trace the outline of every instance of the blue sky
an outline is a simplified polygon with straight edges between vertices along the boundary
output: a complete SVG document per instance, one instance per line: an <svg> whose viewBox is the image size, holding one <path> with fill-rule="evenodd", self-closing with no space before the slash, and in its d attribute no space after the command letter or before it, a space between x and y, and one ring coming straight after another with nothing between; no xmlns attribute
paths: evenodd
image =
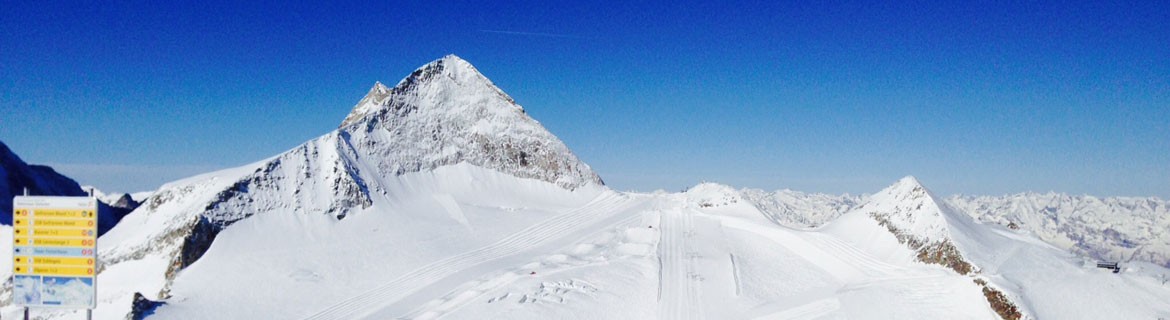
<svg viewBox="0 0 1170 320"><path fill-rule="evenodd" d="M417 67L451 52L469 60L598 171L612 187L622 190L678 190L704 180L744 187L838 193L872 193L906 175L914 175L937 193L1000 194L1028 191L1170 197L1170 5L1163 1L1022 3L1018 2L841 2L830 4L751 2L483 3L479 1L339 4L177 2L73 3L8 2L0 16L0 138L28 162L50 164L83 182L108 190L143 191L192 174L254 162L279 153L334 129L375 80L393 84Z"/></svg>

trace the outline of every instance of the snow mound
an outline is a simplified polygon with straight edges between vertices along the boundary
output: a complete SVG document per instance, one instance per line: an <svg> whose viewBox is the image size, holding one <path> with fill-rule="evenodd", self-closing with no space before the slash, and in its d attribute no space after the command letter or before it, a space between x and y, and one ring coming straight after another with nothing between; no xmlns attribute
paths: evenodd
<svg viewBox="0 0 1170 320"><path fill-rule="evenodd" d="M742 197L738 191L729 186L716 183L705 182L697 185L686 190L683 194L689 203L693 206L703 208L721 207L744 202Z"/></svg>

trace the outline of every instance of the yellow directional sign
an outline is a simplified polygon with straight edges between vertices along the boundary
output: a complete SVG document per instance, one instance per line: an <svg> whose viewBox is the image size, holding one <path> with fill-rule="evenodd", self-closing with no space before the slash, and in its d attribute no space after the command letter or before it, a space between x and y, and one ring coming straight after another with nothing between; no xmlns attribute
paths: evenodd
<svg viewBox="0 0 1170 320"><path fill-rule="evenodd" d="M83 238L33 238L29 241L32 246L42 247L92 247L95 241L91 238L87 239Z"/></svg>
<svg viewBox="0 0 1170 320"><path fill-rule="evenodd" d="M93 218L95 215L95 210L91 209L84 209L80 210L72 209L39 209L34 211L35 216L38 218Z"/></svg>
<svg viewBox="0 0 1170 320"><path fill-rule="evenodd" d="M98 259L96 255L97 229L97 212L96 199L89 197L63 197L17 196L13 201L13 304L19 306L41 306L87 308L95 308L95 274ZM79 285L85 289L78 292Z"/></svg>
<svg viewBox="0 0 1170 320"><path fill-rule="evenodd" d="M96 261L92 258L59 257L34 257L31 262L36 266L62 265L65 266L81 266L92 267Z"/></svg>
<svg viewBox="0 0 1170 320"><path fill-rule="evenodd" d="M35 228L31 234L34 237L87 237L92 238L96 236L95 230L91 229L65 229L43 228ZM27 234L27 230L23 233L15 233L19 235Z"/></svg>
<svg viewBox="0 0 1170 320"><path fill-rule="evenodd" d="M96 219L66 219L44 218L36 218L34 224L38 227L65 227L88 228L96 228ZM18 222L21 219L17 219Z"/></svg>
<svg viewBox="0 0 1170 320"><path fill-rule="evenodd" d="M51 276L72 276L93 277L94 273L94 267L64 267L48 266L44 267L40 266L34 266L31 268L33 274Z"/></svg>

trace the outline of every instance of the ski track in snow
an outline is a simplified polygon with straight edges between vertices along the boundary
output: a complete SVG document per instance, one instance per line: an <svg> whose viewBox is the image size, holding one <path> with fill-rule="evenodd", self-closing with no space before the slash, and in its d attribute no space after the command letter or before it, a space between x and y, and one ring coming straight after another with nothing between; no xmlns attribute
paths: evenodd
<svg viewBox="0 0 1170 320"><path fill-rule="evenodd" d="M563 214L555 216L505 237L490 245L427 264L382 285L339 302L304 319L316 320L360 318L388 306L445 278L486 262L516 254L595 223L621 211L611 209L631 203L630 199L621 199L622 195L607 193L583 206Z"/></svg>
<svg viewBox="0 0 1170 320"><path fill-rule="evenodd" d="M860 250L855 246L829 235L810 233L806 233L808 239L813 243L823 250L844 261L856 267L857 270L871 277L880 277L893 275L905 272L905 268L890 264L880 260L865 252Z"/></svg>
<svg viewBox="0 0 1170 320"><path fill-rule="evenodd" d="M803 305L782 311L759 317L753 318L758 320L763 319L806 320L818 319L840 309L841 305L837 298L827 298L808 303Z"/></svg>
<svg viewBox="0 0 1170 320"><path fill-rule="evenodd" d="M735 286L735 294L737 297L741 295L743 286L739 275L741 272L736 262L736 258L735 258L734 254L729 253L729 260L731 264L732 268L732 273Z"/></svg>
<svg viewBox="0 0 1170 320"><path fill-rule="evenodd" d="M693 235L693 225L692 214L684 210L669 210L660 212L661 238L659 243L660 271L660 284L659 319L689 319L694 316L702 314L701 310L695 310L701 307L698 290L695 280L698 276L693 265L693 261L686 256L688 251L688 238Z"/></svg>

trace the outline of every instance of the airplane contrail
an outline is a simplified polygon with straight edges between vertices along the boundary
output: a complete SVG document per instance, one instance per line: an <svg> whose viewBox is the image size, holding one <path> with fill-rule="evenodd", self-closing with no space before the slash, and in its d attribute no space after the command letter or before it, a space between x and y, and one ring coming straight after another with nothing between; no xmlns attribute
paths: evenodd
<svg viewBox="0 0 1170 320"><path fill-rule="evenodd" d="M525 36L546 37L569 38L583 38L581 37L572 35L564 34L546 33L532 32L516 31L498 30L494 30L480 29L479 32L500 34Z"/></svg>

